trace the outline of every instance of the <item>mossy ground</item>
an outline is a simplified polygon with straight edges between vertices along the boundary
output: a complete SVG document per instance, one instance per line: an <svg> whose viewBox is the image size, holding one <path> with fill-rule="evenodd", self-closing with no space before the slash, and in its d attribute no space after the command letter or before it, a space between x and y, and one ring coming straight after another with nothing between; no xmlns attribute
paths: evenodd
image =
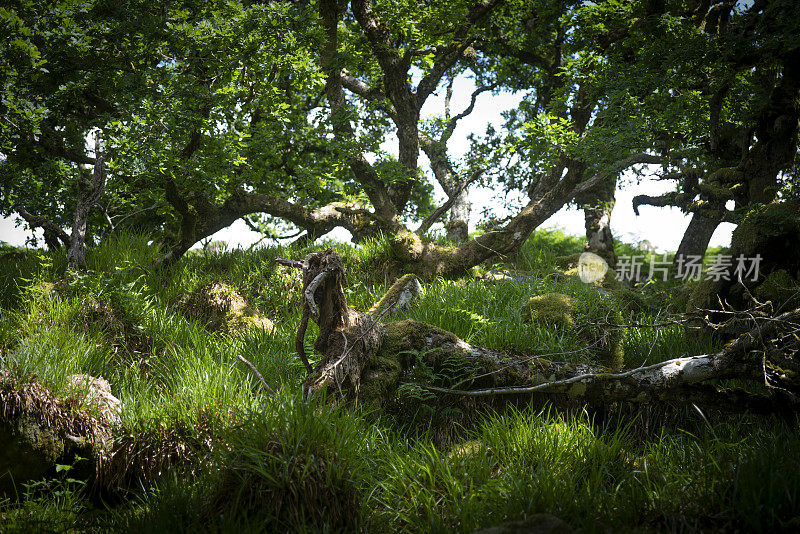
<svg viewBox="0 0 800 534"><path fill-rule="evenodd" d="M399 532L463 532L549 513L584 531L794 530L800 525L800 443L796 422L659 405L576 406L541 410L542 403L484 407L446 404L428 392L402 386L386 411L370 405L339 407L303 401L297 393L305 373L293 346L300 315L300 277L296 270L275 266L276 256L302 257L310 250L260 249L250 252L192 253L167 273L151 270L157 256L142 236L122 236L89 252L86 272L68 276L63 255L24 251L14 255L0 275L0 364L21 379L33 377L58 396L67 392L67 376L80 373L106 377L123 404L118 442L125 450L115 476L142 481L106 503L91 499L64 471L24 486L19 500L0 502L0 531L56 530L118 532L259 531L270 530ZM512 260L489 268L520 274L501 281L433 279L413 307L392 317L388 328L411 340L420 332L403 330L413 319L446 330L471 343L496 350L578 362L598 361L581 328L589 318L607 316L644 323L660 322L673 293L668 283L612 291L553 273L553 258L581 251L581 240L550 231L537 232ZM374 240L358 248L336 245L348 272L347 302L356 309L369 311L399 274L392 272L390 240ZM224 283L275 327L234 334L223 329L211 332L201 317L187 317L180 304L205 286ZM715 350L720 342L669 326L619 330L626 367ZM445 358L425 366L425 353L394 354L387 346L373 366L400 381L428 378L446 386L471 371ZM545 321L524 322L526 304L535 296L560 293L573 303L572 326ZM272 400L235 355L247 356L279 394Z"/></svg>

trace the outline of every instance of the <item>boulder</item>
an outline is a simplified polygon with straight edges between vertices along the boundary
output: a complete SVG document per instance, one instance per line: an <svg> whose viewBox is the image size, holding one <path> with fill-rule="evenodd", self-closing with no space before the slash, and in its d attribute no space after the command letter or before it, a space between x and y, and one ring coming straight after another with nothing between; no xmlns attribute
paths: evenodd
<svg viewBox="0 0 800 534"><path fill-rule="evenodd" d="M121 401L112 394L111 387L108 381L101 377L93 377L87 374L77 374L68 376L66 382L68 391L71 391L73 395L77 393L82 395L90 410L108 423L119 423L119 415L122 405Z"/></svg>
<svg viewBox="0 0 800 534"><path fill-rule="evenodd" d="M200 287L182 304L185 314L188 318L201 321L209 331L231 334L243 334L258 329L270 332L274 329L273 323L247 302L235 288L223 282L213 282Z"/></svg>
<svg viewBox="0 0 800 534"><path fill-rule="evenodd" d="M62 399L34 380L19 380L4 370L0 370L0 496L19 497L22 491L22 484L55 474L56 463L72 464L77 456L93 459L86 472L74 474L78 477L89 477L111 434L111 428L119 422L120 401L112 395L108 381L87 375L73 375L67 378L67 394Z"/></svg>
<svg viewBox="0 0 800 534"><path fill-rule="evenodd" d="M570 296L559 293L550 293L530 298L523 308L523 321L530 323L542 322L546 324L576 329L578 333L598 356L599 362L611 369L620 369L623 364L622 334L618 328L589 323L622 323L622 317L618 311L601 301L595 306L590 308L584 302L578 302Z"/></svg>

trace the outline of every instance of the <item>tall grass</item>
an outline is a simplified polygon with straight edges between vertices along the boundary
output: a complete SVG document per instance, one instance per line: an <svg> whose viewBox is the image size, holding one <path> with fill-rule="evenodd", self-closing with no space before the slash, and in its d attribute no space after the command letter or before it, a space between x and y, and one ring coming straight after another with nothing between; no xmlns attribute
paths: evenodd
<svg viewBox="0 0 800 534"><path fill-rule="evenodd" d="M513 408L473 416L446 447L431 430L398 425L393 416L304 400L297 394L305 372L294 350L294 336L300 317L300 272L275 265L278 255L299 259L312 250L265 248L247 252L192 253L167 272L151 270L157 254L145 236L122 235L89 252L86 272L66 275L63 254L22 253L0 273L0 364L22 378L35 378L60 394L70 373L104 375L123 404L122 418L125 435L174 435L190 444L193 438L212 441L212 454L188 476L178 468L166 471L158 483L113 508L97 507L74 489L63 488L80 514L68 513L49 489L31 493L20 502L0 502L0 531L29 528L32 511L42 514L53 528L102 531L257 531L285 529L298 531L465 532L543 513L553 514L586 531L728 529L738 525L753 531L791 530L800 525L800 442L795 423L658 406L645 409L669 415L650 417L631 407L555 409ZM516 271L517 280L492 282L470 278L429 281L419 302L390 320L412 317L451 331L468 342L494 349L579 361L593 358L576 328L523 322L522 307L532 296L559 291L575 299L577 323L612 309L641 325L662 322L666 312L650 304L669 301L669 286L650 288L633 303L622 293L611 294L565 276L553 276L552 259L580 251L581 241L557 231L536 232L512 261L495 267ZM275 323L275 330L231 335L213 332L181 312L181 303L196 289L210 282L226 282ZM358 247L335 245L348 269L347 301L356 309L368 309L393 281L388 240L378 238ZM624 327L623 343L627 367L719 349L717 339L696 336L677 326ZM252 362L279 395L271 399L236 357L239 353Z"/></svg>

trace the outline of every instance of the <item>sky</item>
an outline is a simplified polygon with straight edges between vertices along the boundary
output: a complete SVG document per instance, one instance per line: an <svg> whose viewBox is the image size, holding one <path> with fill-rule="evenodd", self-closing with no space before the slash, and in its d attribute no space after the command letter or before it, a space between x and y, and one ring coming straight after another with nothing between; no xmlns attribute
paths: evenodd
<svg viewBox="0 0 800 534"><path fill-rule="evenodd" d="M620 183L627 184L616 191L616 202L611 221L612 230L616 238L635 244L646 239L659 252L676 251L691 216L683 214L678 208L641 207L639 217L633 212L631 200L635 195L644 194L655 196L672 190L672 183L645 179L638 183L630 176L624 176ZM501 112L517 106L521 96L508 93L493 95L488 92L479 95L474 112L460 121L448 146L452 158L462 157L469 148L468 134L483 134L490 123L499 129L503 121ZM542 228L561 228L572 235L584 235L584 221L582 209L564 207L543 224ZM263 236L251 231L241 220L213 235L210 240L226 241L229 248L249 247ZM474 187L469 190L469 197L473 207L469 230L473 231L485 206L495 211L503 212L505 207L493 199L492 191ZM473 81L466 77L460 77L455 80L450 114L455 115L467 107L474 87ZM18 246L23 245L30 232L21 227L16 227L14 218L0 218L0 240ZM444 109L444 88L432 96L422 109L422 116L441 115ZM728 246L735 226L729 223L722 223L711 238L710 246ZM349 240L349 231L337 228L328 237L344 241ZM397 141L389 138L382 148L388 152L396 154ZM435 189L437 203L443 203L447 196L436 184ZM423 153L419 165L427 166L428 162Z"/></svg>

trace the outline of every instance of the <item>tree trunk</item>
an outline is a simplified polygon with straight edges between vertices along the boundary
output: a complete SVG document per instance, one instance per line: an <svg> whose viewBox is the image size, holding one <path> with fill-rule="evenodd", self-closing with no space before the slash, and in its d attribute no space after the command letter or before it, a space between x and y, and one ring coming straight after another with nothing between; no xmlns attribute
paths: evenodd
<svg viewBox="0 0 800 534"><path fill-rule="evenodd" d="M86 265L85 252L85 243L88 217L92 208L102 194L105 186L106 178L105 162L101 147L100 141L96 139L95 144L96 156L91 180L88 184L82 181L78 196L67 257L68 265L73 268L82 268Z"/></svg>
<svg viewBox="0 0 800 534"><path fill-rule="evenodd" d="M344 398L379 406L394 398L400 386L421 388L440 395L476 398L528 398L533 394L545 394L587 402L607 403L620 401L643 402L658 400L694 403L726 409L748 409L764 411L799 408L800 367L794 359L798 343L790 340L783 351L770 350L766 368L761 357L752 353L760 351L767 357L764 340L779 338L797 327L800 309L756 324L756 329L729 344L720 352L675 359L622 372L611 373L606 369L592 365L550 361L542 356L524 356L493 351L470 345L451 333L431 325L412 320L384 323L380 321L401 306L407 305L418 283L413 276L406 275L393 285L379 304L365 314L348 308L343 290L344 266L331 249L306 256L303 262L279 261L303 268L303 297L311 318L320 326L315 346L322 358L303 383L304 393L313 395L325 390ZM707 382L727 378L735 378L779 386L763 396L742 391L719 391ZM440 383L408 381L415 367L423 364Z"/></svg>
<svg viewBox="0 0 800 534"><path fill-rule="evenodd" d="M586 200L576 199L579 203L583 204L585 222L586 240L584 250L601 256L612 267L616 265L616 258L614 250L614 241L610 225L611 216L615 203L615 196L616 180L609 180L598 188L589 192L581 197Z"/></svg>
<svg viewBox="0 0 800 534"><path fill-rule="evenodd" d="M430 160L435 177L451 201L449 209L450 215L448 223L445 225L448 239L455 244L462 244L468 239L468 223L471 210L471 204L468 200L468 194L464 182L454 171L447 155L445 145L442 141L436 142L423 135L421 146ZM474 176L466 180L470 182Z"/></svg>
<svg viewBox="0 0 800 534"><path fill-rule="evenodd" d="M682 258L689 256L704 256L706 250L713 234L720 222L719 220L706 217L697 213L694 213L684 234L675 256L675 265Z"/></svg>
<svg viewBox="0 0 800 534"><path fill-rule="evenodd" d="M453 187L450 191L446 191L448 195L457 194L456 199L453 203L450 210L450 217L446 227L448 239L454 243L459 244L465 242L468 238L468 223L471 210L471 204L467 198L468 194L466 190L462 190L460 193L456 193ZM458 188L459 184L454 184L455 188Z"/></svg>
<svg viewBox="0 0 800 534"><path fill-rule="evenodd" d="M719 276L706 278L694 288L690 304L701 309L718 309L721 302L736 309L744 309L753 306L753 298L770 302L776 312L792 307L792 294L797 292L800 261L800 220L796 217L800 210L800 200L789 199L782 202L777 202L755 207L748 212L733 232L729 254L730 262L718 265ZM781 276L782 272L784 281L770 280L771 276ZM775 286L783 296L774 293L768 286Z"/></svg>

